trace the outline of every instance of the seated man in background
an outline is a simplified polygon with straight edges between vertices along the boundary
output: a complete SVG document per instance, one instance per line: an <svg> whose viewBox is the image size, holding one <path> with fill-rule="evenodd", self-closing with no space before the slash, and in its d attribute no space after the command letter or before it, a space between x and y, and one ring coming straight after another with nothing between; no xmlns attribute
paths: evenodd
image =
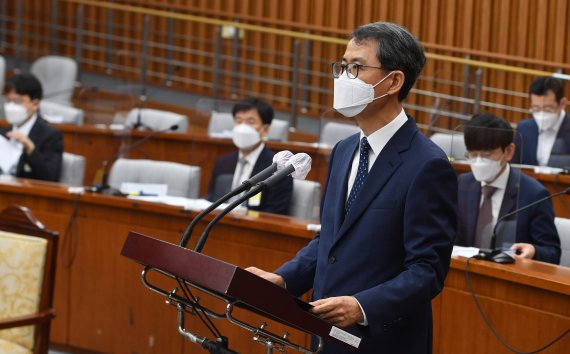
<svg viewBox="0 0 570 354"><path fill-rule="evenodd" d="M515 160L523 164L556 167L570 167L570 118L565 111L567 100L564 96L563 84L561 80L551 77L539 77L533 81L529 89L532 118L521 121L516 128L522 138L522 147L520 142L516 141L517 146Z"/></svg>
<svg viewBox="0 0 570 354"><path fill-rule="evenodd" d="M5 96L4 113L10 126L0 128L0 151L2 166L0 174L11 175L19 177L52 181L58 181L60 176L63 150L63 139L61 133L42 118L38 110L42 96L42 87L40 81L34 76L30 74L21 74L13 77L6 83L4 92Z"/></svg>
<svg viewBox="0 0 570 354"><path fill-rule="evenodd" d="M274 152L265 147L263 140L268 131L274 115L273 108L265 102L256 98L247 98L234 105L232 112L234 118L233 141L239 150L229 154L219 157L215 165L210 181L206 199L213 201L235 188L243 182L272 164ZM292 178L288 177L273 187L251 198L247 202L248 209L281 214L287 213L292 193L293 183Z"/></svg>
<svg viewBox="0 0 570 354"><path fill-rule="evenodd" d="M458 196L459 226L456 244L463 246L472 246L489 249L492 232L499 217L549 195L548 191L536 180L522 173L509 165L514 153L513 130L505 120L488 113L481 113L473 116L465 128L465 141L472 172L460 175L458 181L459 191ZM553 202L549 199L530 208L516 214L516 227L515 242L511 248L521 257L558 264L561 256L560 241L554 222Z"/></svg>

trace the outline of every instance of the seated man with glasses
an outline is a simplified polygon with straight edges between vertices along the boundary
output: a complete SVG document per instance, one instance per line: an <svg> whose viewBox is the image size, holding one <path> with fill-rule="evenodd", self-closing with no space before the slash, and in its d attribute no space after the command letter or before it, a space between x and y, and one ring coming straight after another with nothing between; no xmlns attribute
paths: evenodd
<svg viewBox="0 0 570 354"><path fill-rule="evenodd" d="M12 175L17 177L53 181L59 181L62 162L63 146L63 139L61 133L42 118L39 108L43 90L40 82L36 77L30 74L22 74L12 77L5 85L5 102L4 109L5 117L10 126L0 128L0 175Z"/></svg>
<svg viewBox="0 0 570 354"><path fill-rule="evenodd" d="M517 125L517 130L522 138L522 142L515 141L517 146L515 161L519 161L523 164L556 167L570 167L570 118L565 111L567 100L564 96L563 84L561 80L551 77L539 77L532 82L529 90L531 105L530 111L533 117L522 121Z"/></svg>
<svg viewBox="0 0 570 354"><path fill-rule="evenodd" d="M509 165L514 153L513 130L505 120L488 113L481 113L473 116L467 125L464 136L467 149L467 156L472 172L460 175L458 179L459 190L458 197L459 225L456 243L461 246L474 246L480 248L489 248L492 234L498 219L504 215L549 195L548 191L536 180L522 173ZM549 199L516 214L516 230L513 244L511 249L516 251L519 257L558 264L560 260L560 240L554 222L553 202Z"/></svg>

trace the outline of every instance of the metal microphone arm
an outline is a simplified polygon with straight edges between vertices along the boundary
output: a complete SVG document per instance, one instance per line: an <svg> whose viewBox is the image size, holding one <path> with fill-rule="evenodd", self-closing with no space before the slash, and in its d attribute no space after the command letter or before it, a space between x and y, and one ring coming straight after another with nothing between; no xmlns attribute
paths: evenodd
<svg viewBox="0 0 570 354"><path fill-rule="evenodd" d="M266 187L262 184L257 184L255 187L231 203L226 208L216 215L212 221L207 225L200 237L193 251L200 253L208 237L210 231L213 227L219 220L246 200L260 192Z"/></svg>

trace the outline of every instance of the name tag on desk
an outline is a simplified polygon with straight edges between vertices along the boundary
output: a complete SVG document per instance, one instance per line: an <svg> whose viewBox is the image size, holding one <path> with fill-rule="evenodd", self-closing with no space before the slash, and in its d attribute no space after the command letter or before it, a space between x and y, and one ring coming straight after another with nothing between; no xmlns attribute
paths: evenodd
<svg viewBox="0 0 570 354"><path fill-rule="evenodd" d="M252 207L256 207L260 205L261 201L261 197L262 193L261 192L257 194L248 199L248 206Z"/></svg>

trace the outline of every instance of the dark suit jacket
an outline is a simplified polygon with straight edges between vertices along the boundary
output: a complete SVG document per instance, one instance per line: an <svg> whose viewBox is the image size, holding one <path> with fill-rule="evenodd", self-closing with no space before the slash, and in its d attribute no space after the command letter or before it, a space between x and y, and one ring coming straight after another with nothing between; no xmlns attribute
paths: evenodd
<svg viewBox="0 0 570 354"><path fill-rule="evenodd" d="M497 231L497 241L496 246L500 246L502 242L501 238L513 240L512 235L515 235L514 241L520 243L529 243L534 245L536 249L535 260L559 264L561 252L560 245L560 240L554 222L554 214L552 200L547 200L519 213L499 224ZM481 195L481 184L474 178L472 173L464 173L459 178L459 229L456 244L463 246L473 246L474 242ZM515 169L511 168L504 197L500 208L499 217L544 197L549 196L549 192L537 181ZM505 225L501 229L501 224Z"/></svg>
<svg viewBox="0 0 570 354"><path fill-rule="evenodd" d="M321 232L291 260L275 271L284 278L288 290L298 296L313 287L312 299L346 295L356 296L367 317L369 326L354 325L346 330L363 337L358 353L405 353L409 354L432 353L432 325L431 300L441 291L448 268L457 226L457 181L455 173L443 151L421 133L412 119L408 118L407 122L397 131L378 156L348 215L344 218L348 177L353 157L359 147L359 133L338 143L333 150L321 210ZM331 342L325 342L324 353L353 353L349 350Z"/></svg>
<svg viewBox="0 0 570 354"><path fill-rule="evenodd" d="M280 214L287 214L292 194L293 182L291 177L287 177L276 185L263 192L262 191L260 206L248 206L248 209L261 211ZM222 195L215 195L214 191L221 189L215 184L218 177L222 175L233 175L236 167L239 155L238 151L224 155L218 158L215 164L209 184L208 192L205 198L212 201ZM273 157L275 153L264 146L254 166L250 177L262 171L273 163ZM229 185L223 188L225 194L231 190L231 180L229 180Z"/></svg>
<svg viewBox="0 0 570 354"><path fill-rule="evenodd" d="M538 127L533 118L522 120L518 125L516 129L522 139L522 148L520 139L516 138L514 143L517 145L515 155L511 162L532 165L538 165L537 157L538 137L539 132ZM553 167L566 167L570 166L570 116L566 113L557 135L551 154L549 161L547 165Z"/></svg>
<svg viewBox="0 0 570 354"><path fill-rule="evenodd" d="M29 157L24 151L19 161L16 173L16 177L52 181L59 181L62 163L63 145L63 139L60 131L53 127L38 114L37 119L28 136L35 143L35 149ZM11 127L0 128L0 134L6 136L6 133L11 130Z"/></svg>

